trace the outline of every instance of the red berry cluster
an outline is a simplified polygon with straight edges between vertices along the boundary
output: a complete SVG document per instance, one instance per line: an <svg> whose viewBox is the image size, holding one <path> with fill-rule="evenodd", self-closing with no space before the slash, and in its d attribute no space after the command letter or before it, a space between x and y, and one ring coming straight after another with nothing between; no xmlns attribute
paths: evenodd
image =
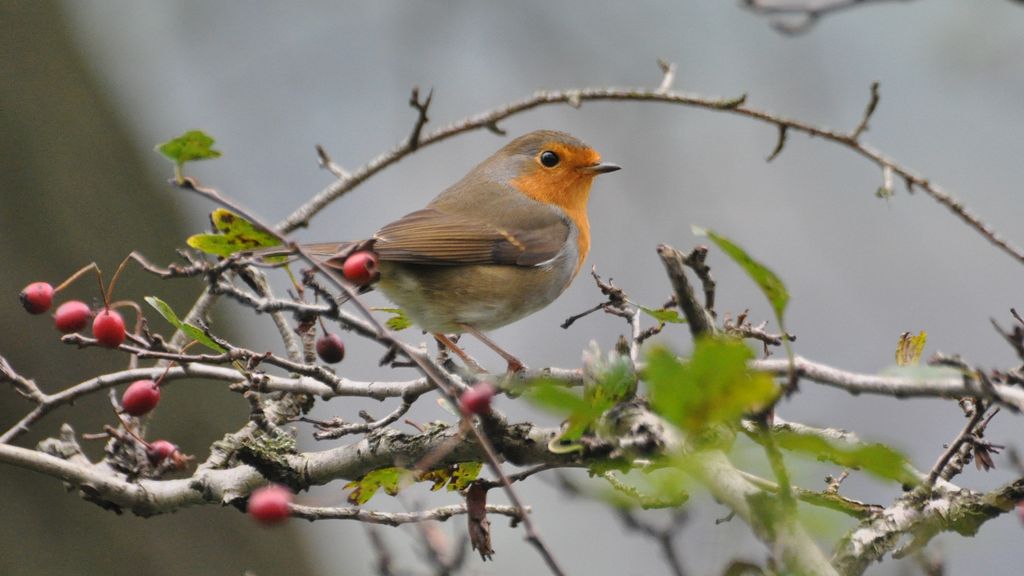
<svg viewBox="0 0 1024 576"><path fill-rule="evenodd" d="M127 334L122 316L108 305L110 293L102 294L104 305L97 314L86 303L79 300L70 300L61 304L53 314L54 326L63 334L79 332L87 326L91 317L93 334L100 345L116 349L125 341ZM100 275L94 263L78 271L57 288L46 282L33 282L26 286L19 295L19 300L27 312L34 315L40 315L50 310L53 304L55 295L68 285L90 270L96 271Z"/></svg>

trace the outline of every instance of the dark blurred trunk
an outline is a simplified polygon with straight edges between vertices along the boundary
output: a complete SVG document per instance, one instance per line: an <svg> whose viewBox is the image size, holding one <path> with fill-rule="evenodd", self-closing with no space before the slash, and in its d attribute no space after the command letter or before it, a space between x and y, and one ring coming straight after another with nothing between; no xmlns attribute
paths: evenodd
<svg viewBox="0 0 1024 576"><path fill-rule="evenodd" d="M126 356L101 349L78 350L61 344L48 316L30 317L18 306L17 293L30 281L45 280L55 284L81 266L95 260L109 274L130 250L140 250L159 262L170 262L187 232L163 176L150 173L138 150L149 150L153 143L133 143L72 43L57 2L30 0L0 4L2 16L0 110L0 242L3 265L0 275L0 351L20 373L34 379L45 391L55 391L95 375L126 366ZM303 546L291 528L263 530L235 510L209 506L151 519L114 515L65 492L57 480L0 464L3 519L0 523L0 573L8 576L61 574L148 575L218 574L299 575L312 574ZM181 381L169 389L151 425L151 436L170 439L202 461L209 442L245 423L246 404L219 384ZM71 421L78 432L95 432L114 419L107 398L98 396L52 414L15 443L31 448L42 437L54 435L62 422ZM135 268L118 281L118 297L139 300L145 295L159 294L183 312L201 286L191 281L159 282ZM6 429L31 408L9 388L0 390L0 426ZM93 302L98 294L91 278L70 289L69 296ZM153 314L153 326L166 334L168 326ZM95 457L101 446L87 446Z"/></svg>

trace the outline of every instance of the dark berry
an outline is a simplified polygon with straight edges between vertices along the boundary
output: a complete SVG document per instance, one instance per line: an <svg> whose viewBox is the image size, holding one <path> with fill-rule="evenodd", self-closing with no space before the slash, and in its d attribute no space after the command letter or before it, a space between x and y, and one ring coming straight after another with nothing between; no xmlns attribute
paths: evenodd
<svg viewBox="0 0 1024 576"><path fill-rule="evenodd" d="M335 364L340 362L344 359L345 349L343 342L339 336L335 334L325 334L316 340L316 353L324 363Z"/></svg>
<svg viewBox="0 0 1024 576"><path fill-rule="evenodd" d="M281 485L273 484L255 490L249 497L247 509L249 515L261 523L269 525L284 523L290 516L290 506L293 496L289 489Z"/></svg>
<svg viewBox="0 0 1024 576"><path fill-rule="evenodd" d="M360 251L352 254L345 260L342 270L343 274L346 279L354 284L361 286L369 284L379 279L378 259L377 255L371 251Z"/></svg>
<svg viewBox="0 0 1024 576"><path fill-rule="evenodd" d="M122 397L122 406L125 412L132 416L138 417L149 413L158 403L160 399L160 390L156 382L149 380L139 380L132 383L125 391Z"/></svg>
<svg viewBox="0 0 1024 576"><path fill-rule="evenodd" d="M459 400L460 409L464 415L484 414L490 412L491 401L496 392L495 387L488 382L480 382L462 393Z"/></svg>
<svg viewBox="0 0 1024 576"><path fill-rule="evenodd" d="M113 310L105 309L95 316L92 326L93 336L101 345L112 348L116 348L124 342L126 337L125 326L124 321L120 314Z"/></svg>
<svg viewBox="0 0 1024 576"><path fill-rule="evenodd" d="M80 331L85 328L92 313L88 305L81 301L73 300L61 304L57 309L54 315L54 322L57 329L62 333L67 334Z"/></svg>
<svg viewBox="0 0 1024 576"><path fill-rule="evenodd" d="M178 450L177 446L166 440L157 440L149 444L147 451L147 456L151 463L155 465L160 463L175 454Z"/></svg>
<svg viewBox="0 0 1024 576"><path fill-rule="evenodd" d="M19 296L20 301L25 310L32 314L38 315L44 313L49 310L52 305L54 292L53 288L49 283L43 282L34 282L25 287Z"/></svg>

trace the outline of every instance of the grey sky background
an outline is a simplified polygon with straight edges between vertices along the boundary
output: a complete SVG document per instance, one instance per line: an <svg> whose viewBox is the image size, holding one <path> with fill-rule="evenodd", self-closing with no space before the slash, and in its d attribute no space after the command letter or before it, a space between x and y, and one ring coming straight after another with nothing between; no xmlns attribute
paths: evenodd
<svg viewBox="0 0 1024 576"><path fill-rule="evenodd" d="M214 135L224 158L189 168L200 178L275 222L331 181L316 165L313 145L322 143L339 164L352 169L406 138L416 114L406 105L411 86L435 89L430 126L442 125L546 88L658 85L658 57L678 63L675 88L708 96L747 95L751 105L821 125L852 129L862 114L871 81L881 81L882 100L864 140L940 184L1017 245L1023 244L1024 10L1005 0L887 3L828 17L806 35L786 38L733 2L300 2L170 2L99 0L66 2L78 43L144 150L187 129L200 128ZM544 108L502 123L511 136L544 127L568 131L584 139L624 170L598 179L590 202L594 244L588 262L643 304L660 305L671 291L653 248L660 242L687 249L702 241L689 232L694 223L729 235L784 278L793 296L787 319L799 354L851 370L875 372L888 366L901 331L928 331L927 352L959 353L979 366L1009 366L1014 356L989 326L989 318L1007 319L1010 306L1024 308L1024 269L922 194L878 200L881 173L849 150L794 134L773 164L763 161L775 144L775 129L725 114L659 104L598 103ZM311 241L361 238L423 204L507 140L481 131L426 149L374 178L324 211L300 237ZM964 424L954 403L850 396L809 385L779 412L788 419L844 427L906 451L919 468L927 468ZM568 498L542 481L522 489L546 538L572 574L653 574L665 571L652 545L626 532L601 505ZM531 366L573 366L591 338L609 348L623 329L620 320L592 316L563 331L557 324L601 299L589 278L583 276L545 311L493 334ZM692 574L709 574L737 555L757 561L765 556L740 522L713 525L723 510L699 498L678 548ZM949 573L1009 574L1009 562L1020 559L1021 525L1010 515L986 525L977 539L940 538L932 547L948 558ZM362 527L355 524L323 522L307 527L326 574L365 574L373 569ZM711 250L720 311L770 319L770 310L752 283L722 253ZM471 574L541 573L540 561L518 531L495 519L495 563L474 565ZM375 369L379 349L352 340L342 372L352 378L390 377ZM886 504L895 495L894 488L856 477L844 485L844 494ZM987 438L997 443L1020 443L1022 422L1005 413L994 421ZM1001 457L1001 470L983 475L970 469L959 481L970 488L992 487L1011 478ZM797 474L806 487L822 488L821 477L831 469L806 465ZM211 206L193 198L181 199L200 231ZM413 532L392 531L388 539L407 556L416 545ZM554 421L504 398L498 405L513 416ZM353 417L362 404L334 402L317 413ZM311 502L339 504L343 496L335 487L308 495ZM690 345L685 329L675 329L660 339L682 351ZM889 562L870 574L914 574L908 562ZM470 350L494 368L504 364L472 343ZM821 525L822 534L838 534L849 524L833 520ZM447 416L433 405L418 412L420 421ZM449 502L451 497L413 493L415 502ZM442 529L460 535L464 523L456 520ZM379 495L373 507L400 506ZM171 168L154 154L153 165L169 174ZM251 330L269 330L266 318L258 318Z"/></svg>

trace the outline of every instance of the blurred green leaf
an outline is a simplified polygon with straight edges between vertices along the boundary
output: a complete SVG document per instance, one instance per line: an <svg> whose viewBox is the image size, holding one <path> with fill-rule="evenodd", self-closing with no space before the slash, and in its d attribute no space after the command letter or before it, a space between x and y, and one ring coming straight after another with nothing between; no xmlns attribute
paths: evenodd
<svg viewBox="0 0 1024 576"><path fill-rule="evenodd" d="M821 461L828 461L844 467L861 470L880 478L896 481L906 485L916 485L919 480L913 473L908 460L902 454L887 446L879 443L865 444L848 444L830 441L819 436L784 430L773 434L779 447L786 450L810 455Z"/></svg>
<svg viewBox="0 0 1024 576"><path fill-rule="evenodd" d="M646 314L660 322L669 323L686 323L685 319L680 316L678 310L665 308L654 309L640 305L639 308Z"/></svg>
<svg viewBox="0 0 1024 576"><path fill-rule="evenodd" d="M413 324L412 320L407 316L403 310L396 308L375 307L371 310L393 314L386 322L386 326L391 330L396 331L401 331L412 326Z"/></svg>
<svg viewBox="0 0 1024 576"><path fill-rule="evenodd" d="M783 326L783 315L789 299L789 294L784 284L778 276L764 265L753 258L743 249L729 239L710 230L697 227L693 227L694 234L706 236L712 240L716 245L733 259L757 284L768 299L774 311L779 324Z"/></svg>
<svg viewBox="0 0 1024 576"><path fill-rule="evenodd" d="M578 440L589 427L600 417L604 409L594 406L575 392L565 387L563 383L549 379L538 379L530 384L524 394L525 398L532 403L540 407L567 418L568 426L560 437L561 441L571 441Z"/></svg>
<svg viewBox="0 0 1024 576"><path fill-rule="evenodd" d="M584 383L584 390L583 399L592 408L602 413L617 404L633 396L637 386L637 377L628 358L614 353L609 354L604 358L596 348L595 344L595 351L585 358Z"/></svg>
<svg viewBox="0 0 1024 576"><path fill-rule="evenodd" d="M168 304L157 297L153 296L148 296L143 299L152 307L175 328L180 330L190 338L219 353L223 353L227 351L204 333L203 330L195 326L182 321Z"/></svg>
<svg viewBox="0 0 1024 576"><path fill-rule="evenodd" d="M772 402L778 394L778 387L769 375L750 371L747 363L754 355L742 341L720 338L705 338L697 341L691 358L685 363L665 348L653 348L649 354L644 379L649 385L652 408L667 420L688 433L699 433L712 424L737 422L743 415L761 408Z"/></svg>
<svg viewBox="0 0 1024 576"><path fill-rule="evenodd" d="M214 139L201 130L191 130L177 137L156 146L156 150L180 166L187 162L192 161L216 158L221 156L221 152L213 149Z"/></svg>
<svg viewBox="0 0 1024 576"><path fill-rule="evenodd" d="M204 233L191 236L186 240L189 246L207 253L224 257L243 250L253 250L282 244L275 236L259 228L244 218L225 209L219 208L211 213L210 218L216 234Z"/></svg>

